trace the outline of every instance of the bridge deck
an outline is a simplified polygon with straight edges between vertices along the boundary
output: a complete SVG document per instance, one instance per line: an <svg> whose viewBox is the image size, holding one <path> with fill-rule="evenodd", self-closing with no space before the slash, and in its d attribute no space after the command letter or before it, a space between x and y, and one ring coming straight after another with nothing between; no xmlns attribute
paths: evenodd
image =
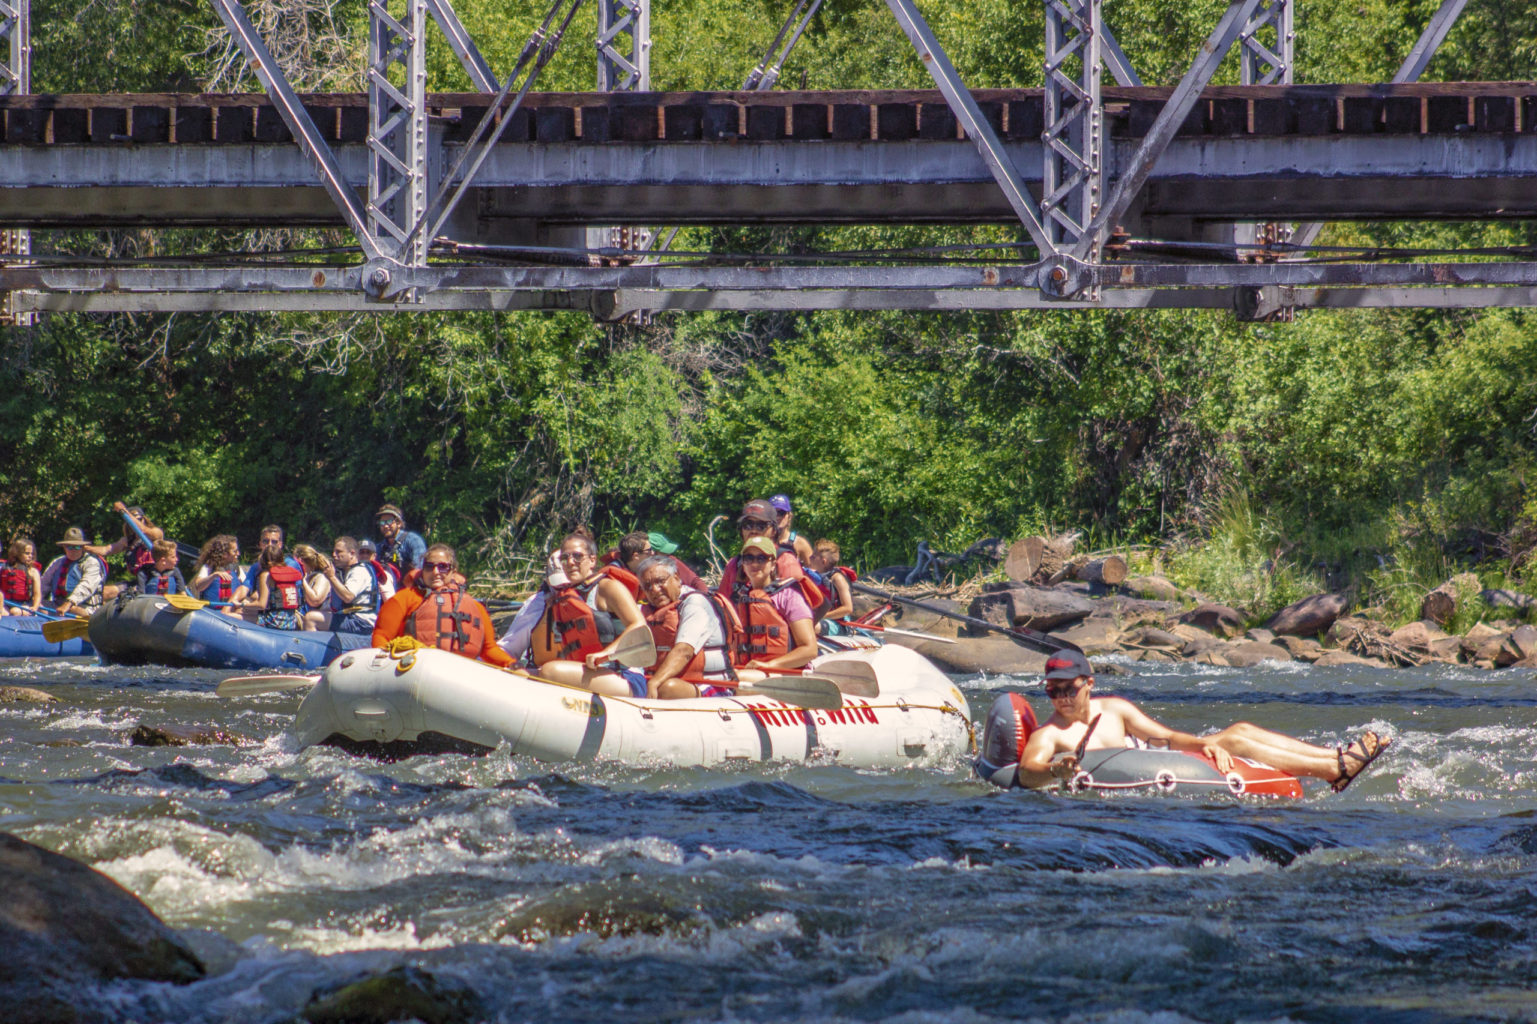
<svg viewBox="0 0 1537 1024"><path fill-rule="evenodd" d="M938 92L784 92L761 93L531 94L507 127L455 229L460 237L494 240L530 223L1009 222L1013 215ZM1144 229L1203 221L1289 219L1397 219L1537 216L1537 83L1421 83L1208 88L1155 171L1130 219ZM0 224L30 226L335 224L341 221L272 104L262 95L14 95L0 100ZM1039 188L1043 99L1039 90L982 90L975 96L1030 187ZM313 94L303 99L350 181L362 189L367 176L366 99L362 94ZM1118 175L1170 93L1166 88L1107 88L1106 175ZM447 168L491 100L483 94L440 94L430 98L435 169Z"/></svg>

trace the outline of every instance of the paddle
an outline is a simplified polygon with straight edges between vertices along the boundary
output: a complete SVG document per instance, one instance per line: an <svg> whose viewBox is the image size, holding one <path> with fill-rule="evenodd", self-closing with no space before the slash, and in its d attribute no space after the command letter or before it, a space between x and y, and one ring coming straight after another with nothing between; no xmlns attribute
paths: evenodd
<svg viewBox="0 0 1537 1024"><path fill-rule="evenodd" d="M30 605L20 602L13 601L9 599L4 599L4 606L25 609L28 615L37 617L48 618L59 618L58 613L40 606L37 610L33 610Z"/></svg>
<svg viewBox="0 0 1537 1024"><path fill-rule="evenodd" d="M321 679L321 675L282 675L271 674L231 677L221 681L216 690L216 695L220 697L251 696L313 687Z"/></svg>
<svg viewBox="0 0 1537 1024"><path fill-rule="evenodd" d="M834 620L840 625L860 631L886 632L895 635L906 636L951 644L959 643L956 639L921 632L871 624L859 624L844 620Z"/></svg>
<svg viewBox="0 0 1537 1024"><path fill-rule="evenodd" d="M653 639L648 629L635 628L621 635L618 644L612 652L612 659L628 668L648 668L657 662L657 654Z"/></svg>
<svg viewBox="0 0 1537 1024"><path fill-rule="evenodd" d="M811 678L827 678L834 682L842 693L865 697L876 697L879 691L879 680L874 668L867 661L832 659L817 665ZM802 670L796 669L762 669L777 676L793 676ZM754 686L759 684L746 684Z"/></svg>
<svg viewBox="0 0 1537 1024"><path fill-rule="evenodd" d="M844 694L834 679L816 675L786 675L742 684L737 691L737 696L764 696L809 709L833 710L843 706Z"/></svg>
<svg viewBox="0 0 1537 1024"><path fill-rule="evenodd" d="M65 618L43 623L41 631L45 641L52 643L60 643L87 637L89 632L89 618Z"/></svg>
<svg viewBox="0 0 1537 1024"><path fill-rule="evenodd" d="M227 607L232 606L232 602L213 602L193 597L189 594L169 594L163 595L169 604L174 608L181 611L194 611L209 607Z"/></svg>
<svg viewBox="0 0 1537 1024"><path fill-rule="evenodd" d="M857 582L850 582L851 588L881 599L907 605L979 628L1006 635L1046 653L1068 650L1083 653L1079 647L1072 643L1026 627L1002 627L978 618L951 611L942 607L888 593Z"/></svg>

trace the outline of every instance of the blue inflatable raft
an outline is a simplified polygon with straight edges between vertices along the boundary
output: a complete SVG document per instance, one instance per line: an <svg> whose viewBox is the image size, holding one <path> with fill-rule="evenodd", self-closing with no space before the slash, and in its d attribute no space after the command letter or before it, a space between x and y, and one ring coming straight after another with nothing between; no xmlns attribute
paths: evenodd
<svg viewBox="0 0 1537 1024"><path fill-rule="evenodd" d="M278 630L259 626L209 608L186 612L175 608L162 596L134 596L108 605L93 615L90 622L90 640L104 663L243 669L277 668L291 671L320 669L346 651L370 646L370 637L363 634Z"/></svg>
<svg viewBox="0 0 1537 1024"><path fill-rule="evenodd" d="M45 623L54 620L38 616L6 616L0 617L0 658L45 657L92 655L96 653L91 643L81 637L58 643L50 643L43 637L42 628Z"/></svg>

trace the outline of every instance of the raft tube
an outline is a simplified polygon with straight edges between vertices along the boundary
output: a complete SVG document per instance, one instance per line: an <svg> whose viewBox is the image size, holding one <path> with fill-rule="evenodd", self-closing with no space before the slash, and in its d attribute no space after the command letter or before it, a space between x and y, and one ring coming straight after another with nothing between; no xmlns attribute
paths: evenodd
<svg viewBox="0 0 1537 1024"><path fill-rule="evenodd" d="M244 669L276 668L289 671L322 668L345 651L368 647L371 637L360 634L269 629L211 609L184 611L173 608L163 596L134 596L111 603L90 617L90 639L102 661L109 664L156 664L169 666Z"/></svg>
<svg viewBox="0 0 1537 1024"><path fill-rule="evenodd" d="M507 743L513 752L552 762L603 760L635 765L705 766L736 762L809 761L876 768L936 765L970 752L971 726L965 698L946 676L916 652L890 645L880 649L823 656L812 667L836 661L863 661L874 667L877 685L862 684L837 709L808 710L765 696L658 700L597 695L582 689L541 682L434 649L421 649L396 657L376 649L345 654L329 668L298 709L292 732L302 746L326 742L366 752L399 755L443 747L443 738L488 749Z"/></svg>
<svg viewBox="0 0 1537 1024"><path fill-rule="evenodd" d="M1111 792L1209 794L1225 790L1231 794L1291 798L1303 797L1301 783L1294 775L1260 762L1234 756L1231 770L1222 773L1211 759L1197 752L1113 746L1085 751L1077 774L1071 779L1049 783L1036 788L1058 787L1071 792ZM1028 736L1037 723L1032 709L1020 694L1004 694L995 701L984 724L981 752L974 765L978 775L1003 788L1019 788L1018 761Z"/></svg>
<svg viewBox="0 0 1537 1024"><path fill-rule="evenodd" d="M77 638L57 643L50 643L43 637L42 628L45 623L58 620L39 616L16 616L6 615L0 618L0 658L49 657L92 655L96 653L91 643L83 638Z"/></svg>

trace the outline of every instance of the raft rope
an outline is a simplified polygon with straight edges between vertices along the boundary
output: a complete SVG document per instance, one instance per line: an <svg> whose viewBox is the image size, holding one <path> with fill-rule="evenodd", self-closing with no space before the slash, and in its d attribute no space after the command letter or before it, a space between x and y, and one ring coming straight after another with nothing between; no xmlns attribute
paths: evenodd
<svg viewBox="0 0 1537 1024"><path fill-rule="evenodd" d="M730 709L669 706L639 703L639 698L600 694L582 687L538 676L520 669L502 668L507 674L570 690L593 697L602 697L605 702L614 702L628 705L651 714L661 711L673 713L695 713L717 715ZM854 707L876 710L931 710L959 717L967 730L969 744L972 754L976 751L976 728L970 717L948 703L937 706L900 701L896 703L858 705ZM430 645L424 643L413 637L403 635L390 640L383 649L391 659L403 662L402 671L409 670L412 666L407 659L414 663L414 651L421 649L430 649ZM780 700L786 707L809 713L819 709L806 709ZM751 707L739 709L751 713Z"/></svg>

